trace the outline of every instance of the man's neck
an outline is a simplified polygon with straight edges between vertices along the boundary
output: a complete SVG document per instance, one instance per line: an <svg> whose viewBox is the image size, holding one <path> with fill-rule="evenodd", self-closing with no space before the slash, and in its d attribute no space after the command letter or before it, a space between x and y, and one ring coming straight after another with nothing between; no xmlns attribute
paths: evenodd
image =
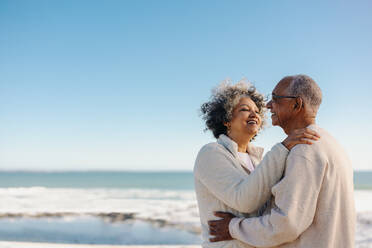
<svg viewBox="0 0 372 248"><path fill-rule="evenodd" d="M316 124L316 120L315 117L309 117L307 118L302 118L299 120L293 120L284 130L287 135L291 133L292 131L296 129L305 128L309 126L309 125Z"/></svg>

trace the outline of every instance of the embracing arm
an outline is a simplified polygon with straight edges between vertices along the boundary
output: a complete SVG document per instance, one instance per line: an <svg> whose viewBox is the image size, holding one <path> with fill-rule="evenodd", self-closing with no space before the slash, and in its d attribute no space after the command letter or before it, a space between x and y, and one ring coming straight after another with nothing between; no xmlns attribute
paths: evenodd
<svg viewBox="0 0 372 248"><path fill-rule="evenodd" d="M266 247L277 246L284 243L293 241L310 226L313 220L315 213L317 201L326 166L317 164L302 156L291 153L288 157L287 166L285 176L272 190L275 197L275 206L268 215L251 218L236 218L232 219L229 225L229 230L232 237L248 244L259 247Z"/></svg>
<svg viewBox="0 0 372 248"><path fill-rule="evenodd" d="M285 163L288 153L288 149L279 143L272 148L266 155L260 164L249 176L242 173L235 168L233 159L227 152L223 151L221 147L210 145L205 146L199 153L195 164L194 173L196 178L202 183L219 199L227 205L236 210L247 213L256 211L260 207L268 200L271 194L271 187L277 183L282 176L285 167Z"/></svg>

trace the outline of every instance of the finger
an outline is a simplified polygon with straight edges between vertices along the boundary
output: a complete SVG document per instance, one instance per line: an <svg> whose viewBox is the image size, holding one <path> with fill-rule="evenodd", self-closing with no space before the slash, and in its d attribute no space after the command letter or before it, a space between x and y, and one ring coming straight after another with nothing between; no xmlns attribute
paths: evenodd
<svg viewBox="0 0 372 248"><path fill-rule="evenodd" d="M214 220L212 221L208 221L208 225L211 226L217 226L219 222L219 220Z"/></svg>
<svg viewBox="0 0 372 248"><path fill-rule="evenodd" d="M320 138L320 135L315 131L309 128L305 128L304 132L310 134L314 135L315 136Z"/></svg>
<svg viewBox="0 0 372 248"><path fill-rule="evenodd" d="M227 217L231 214L229 213L221 212L217 211L219 212L214 212L214 215L218 217L223 218Z"/></svg>
<svg viewBox="0 0 372 248"><path fill-rule="evenodd" d="M218 234L217 230L213 229L210 229L209 232L210 235L216 236Z"/></svg>
<svg viewBox="0 0 372 248"><path fill-rule="evenodd" d="M309 140L310 139L303 138L301 138L298 140L299 144L309 144L310 145L314 143Z"/></svg>
<svg viewBox="0 0 372 248"><path fill-rule="evenodd" d="M209 226L209 230L212 230L217 231L218 230L218 226Z"/></svg>
<svg viewBox="0 0 372 248"><path fill-rule="evenodd" d="M309 132L306 132L304 133L309 134L315 137L320 138L321 137L317 132L313 131Z"/></svg>
<svg viewBox="0 0 372 248"><path fill-rule="evenodd" d="M211 241L209 242L219 242L225 240L223 238L219 237L216 237L208 239Z"/></svg>
<svg viewBox="0 0 372 248"><path fill-rule="evenodd" d="M310 145L314 143L310 141L312 140L310 140L305 138L299 138L297 139L292 141L292 145L294 146L298 144L308 144Z"/></svg>
<svg viewBox="0 0 372 248"><path fill-rule="evenodd" d="M318 136L310 133L304 132L305 133L300 133L295 135L296 138L306 137L307 138L314 139L318 140L319 138Z"/></svg>
<svg viewBox="0 0 372 248"><path fill-rule="evenodd" d="M293 135L294 134L296 135L305 133L313 135L319 138L320 138L320 135L315 131L309 128L299 128L301 129L296 129L293 131Z"/></svg>
<svg viewBox="0 0 372 248"><path fill-rule="evenodd" d="M301 138L306 138L314 140L318 140L320 138L312 134L304 133L299 136Z"/></svg>

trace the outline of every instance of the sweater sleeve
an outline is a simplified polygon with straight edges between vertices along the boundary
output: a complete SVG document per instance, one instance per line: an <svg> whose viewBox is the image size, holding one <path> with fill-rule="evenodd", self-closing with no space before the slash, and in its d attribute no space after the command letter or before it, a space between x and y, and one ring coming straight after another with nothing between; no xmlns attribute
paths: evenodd
<svg viewBox="0 0 372 248"><path fill-rule="evenodd" d="M235 167L233 158L216 146L206 146L200 151L197 157L194 169L195 178L199 180L211 192L220 200L230 207L240 212L248 213L256 211L260 207L268 200L271 195L271 187L277 183L282 176L284 169L288 151L281 143L277 143L265 156L259 165L249 176L242 173Z"/></svg>
<svg viewBox="0 0 372 248"><path fill-rule="evenodd" d="M234 218L230 223L229 230L232 237L250 245L257 247L270 247L293 241L310 226L314 218L318 197L326 166L313 162L302 155L291 153L288 155L287 166L284 177L278 184L273 187L272 191L275 198L275 207L271 209L270 214L258 217L250 218Z"/></svg>

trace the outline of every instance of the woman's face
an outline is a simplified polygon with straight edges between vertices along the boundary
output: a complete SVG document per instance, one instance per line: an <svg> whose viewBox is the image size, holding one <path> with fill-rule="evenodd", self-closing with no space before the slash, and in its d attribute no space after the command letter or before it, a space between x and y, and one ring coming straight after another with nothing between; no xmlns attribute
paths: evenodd
<svg viewBox="0 0 372 248"><path fill-rule="evenodd" d="M257 134L261 126L262 120L259 114L259 110L255 103L248 97L242 97L239 102L234 108L233 112L232 119L229 124L230 124L230 133L236 135L251 135L252 137Z"/></svg>

